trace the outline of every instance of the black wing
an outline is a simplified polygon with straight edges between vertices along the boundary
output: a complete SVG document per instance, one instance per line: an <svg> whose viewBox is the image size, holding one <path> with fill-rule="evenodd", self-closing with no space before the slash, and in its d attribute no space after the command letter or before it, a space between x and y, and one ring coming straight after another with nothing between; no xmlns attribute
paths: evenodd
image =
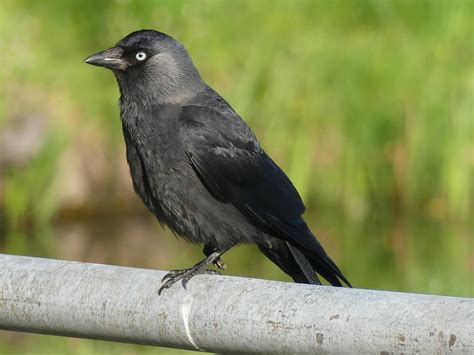
<svg viewBox="0 0 474 355"><path fill-rule="evenodd" d="M260 147L253 133L241 118L231 111L221 112L208 107L193 105L184 107L181 118L184 139L188 156L203 183L216 199L233 204L253 223L273 235L309 249L313 249L316 240L307 234L307 227L301 216L305 212L305 207L298 193L292 183L283 172Z"/></svg>

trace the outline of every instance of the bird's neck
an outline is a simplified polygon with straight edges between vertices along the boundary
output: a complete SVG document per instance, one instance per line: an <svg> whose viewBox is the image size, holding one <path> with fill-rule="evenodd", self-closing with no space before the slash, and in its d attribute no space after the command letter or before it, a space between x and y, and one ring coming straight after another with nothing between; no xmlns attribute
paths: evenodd
<svg viewBox="0 0 474 355"><path fill-rule="evenodd" d="M158 105L184 105L201 92L207 87L197 72L193 75L187 75L183 77L169 78L166 80L160 80L152 76L135 77L124 75L116 76L120 90L122 100L135 103L140 106L146 106L151 104Z"/></svg>
<svg viewBox="0 0 474 355"><path fill-rule="evenodd" d="M120 107L120 115L123 125L128 128L133 136L145 135L150 134L149 130L153 127L158 133L165 133L164 127L169 127L173 126L181 110L181 107L186 103L163 102L158 100L152 96L139 96L134 94L130 95L123 91L119 101Z"/></svg>

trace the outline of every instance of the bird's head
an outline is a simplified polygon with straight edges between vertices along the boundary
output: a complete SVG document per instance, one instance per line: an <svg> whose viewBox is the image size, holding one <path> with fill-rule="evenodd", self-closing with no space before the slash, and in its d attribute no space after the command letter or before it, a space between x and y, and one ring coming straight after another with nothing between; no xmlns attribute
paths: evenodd
<svg viewBox="0 0 474 355"><path fill-rule="evenodd" d="M93 54L84 60L85 63L111 69L116 77L123 95L146 95L165 102L178 101L202 89L204 84L188 53L182 44L166 34L153 30L141 30L129 34L118 42L115 46L100 52Z"/></svg>

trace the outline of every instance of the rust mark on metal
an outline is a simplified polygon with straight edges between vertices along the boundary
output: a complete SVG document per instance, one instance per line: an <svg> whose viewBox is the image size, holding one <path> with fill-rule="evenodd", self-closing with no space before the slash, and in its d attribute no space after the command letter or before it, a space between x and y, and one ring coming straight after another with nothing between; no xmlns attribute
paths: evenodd
<svg viewBox="0 0 474 355"><path fill-rule="evenodd" d="M28 304L34 305L41 306L41 302L39 301L27 299L22 299L15 297L10 298L8 297L4 297L0 298L0 303L4 304L3 305L15 303Z"/></svg>
<svg viewBox="0 0 474 355"><path fill-rule="evenodd" d="M452 334L451 333L449 339L448 343L449 347L452 347L455 343L457 338L456 335Z"/></svg>
<svg viewBox="0 0 474 355"><path fill-rule="evenodd" d="M400 342L399 343L400 346L405 346L405 340L406 340L404 335L400 334L399 333L397 337Z"/></svg>
<svg viewBox="0 0 474 355"><path fill-rule="evenodd" d="M438 333L438 339L439 341L443 341L444 335L443 331L441 329Z"/></svg>
<svg viewBox="0 0 474 355"><path fill-rule="evenodd" d="M285 325L279 322L275 322L275 321L268 320L267 323L268 324L270 324L272 326L273 330L279 329L292 330L294 329L294 327Z"/></svg>
<svg viewBox="0 0 474 355"><path fill-rule="evenodd" d="M323 343L324 335L321 333L317 333L316 336L316 341L318 345L322 345Z"/></svg>

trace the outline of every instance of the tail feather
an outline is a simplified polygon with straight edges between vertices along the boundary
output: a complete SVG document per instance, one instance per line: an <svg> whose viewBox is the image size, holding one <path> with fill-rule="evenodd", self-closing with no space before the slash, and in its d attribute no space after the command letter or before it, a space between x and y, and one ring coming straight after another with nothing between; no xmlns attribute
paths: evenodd
<svg viewBox="0 0 474 355"><path fill-rule="evenodd" d="M308 259L314 270L316 272L334 286L342 287L341 280L350 287L352 286L332 259L327 254L322 246L307 226L303 232L306 236L306 238L300 238L305 241L304 245L298 245L298 247Z"/></svg>
<svg viewBox="0 0 474 355"><path fill-rule="evenodd" d="M311 284L315 284L322 285L312 266L305 255L297 248L293 246L288 242L284 243L286 244L291 254L309 283Z"/></svg>
<svg viewBox="0 0 474 355"><path fill-rule="evenodd" d="M289 242L280 239L272 238L264 244L259 244L258 246L262 253L278 266L286 273L292 277L295 282L299 283L316 284L320 285L321 283L317 275L318 274L328 281L331 285L341 287L342 285L341 280L350 287L352 287L350 283L330 257L326 253L317 240L313 237L315 241L314 247L309 250L300 246L296 246Z"/></svg>
<svg viewBox="0 0 474 355"><path fill-rule="evenodd" d="M278 239L271 238L273 240L285 241L283 243L292 255L291 264L298 264L299 273L305 275L306 283L315 283L311 280L316 278L319 285L320 283L316 276L309 276L309 274L314 275L316 272L334 286L342 286L341 280L350 287L352 287L346 278L337 266L326 253L322 246L310 230L304 220L300 219L294 223L286 223L280 220L273 220L274 226L271 230L278 235ZM270 257L269 258L273 261L284 271L294 278L292 274L287 271ZM283 250L283 247L280 242L278 249Z"/></svg>
<svg viewBox="0 0 474 355"><path fill-rule="evenodd" d="M330 283L331 285L341 287L342 285L340 280L344 281L347 285L351 287L347 280L337 267L327 255L321 258L322 257L312 255L308 255L308 253L304 253L310 260L311 265L313 266L314 270Z"/></svg>
<svg viewBox="0 0 474 355"><path fill-rule="evenodd" d="M290 276L291 276L296 283L317 284L321 284L310 263L303 253L294 247L290 247L290 244L275 238L270 238L266 243L257 245L262 253L266 256L283 271Z"/></svg>
<svg viewBox="0 0 474 355"><path fill-rule="evenodd" d="M327 254L321 245L313 235L312 237L315 242L311 250L304 248L303 251L304 255L308 258L314 270L330 283L334 286L342 286L341 279L347 286L352 287L350 283L335 263Z"/></svg>

